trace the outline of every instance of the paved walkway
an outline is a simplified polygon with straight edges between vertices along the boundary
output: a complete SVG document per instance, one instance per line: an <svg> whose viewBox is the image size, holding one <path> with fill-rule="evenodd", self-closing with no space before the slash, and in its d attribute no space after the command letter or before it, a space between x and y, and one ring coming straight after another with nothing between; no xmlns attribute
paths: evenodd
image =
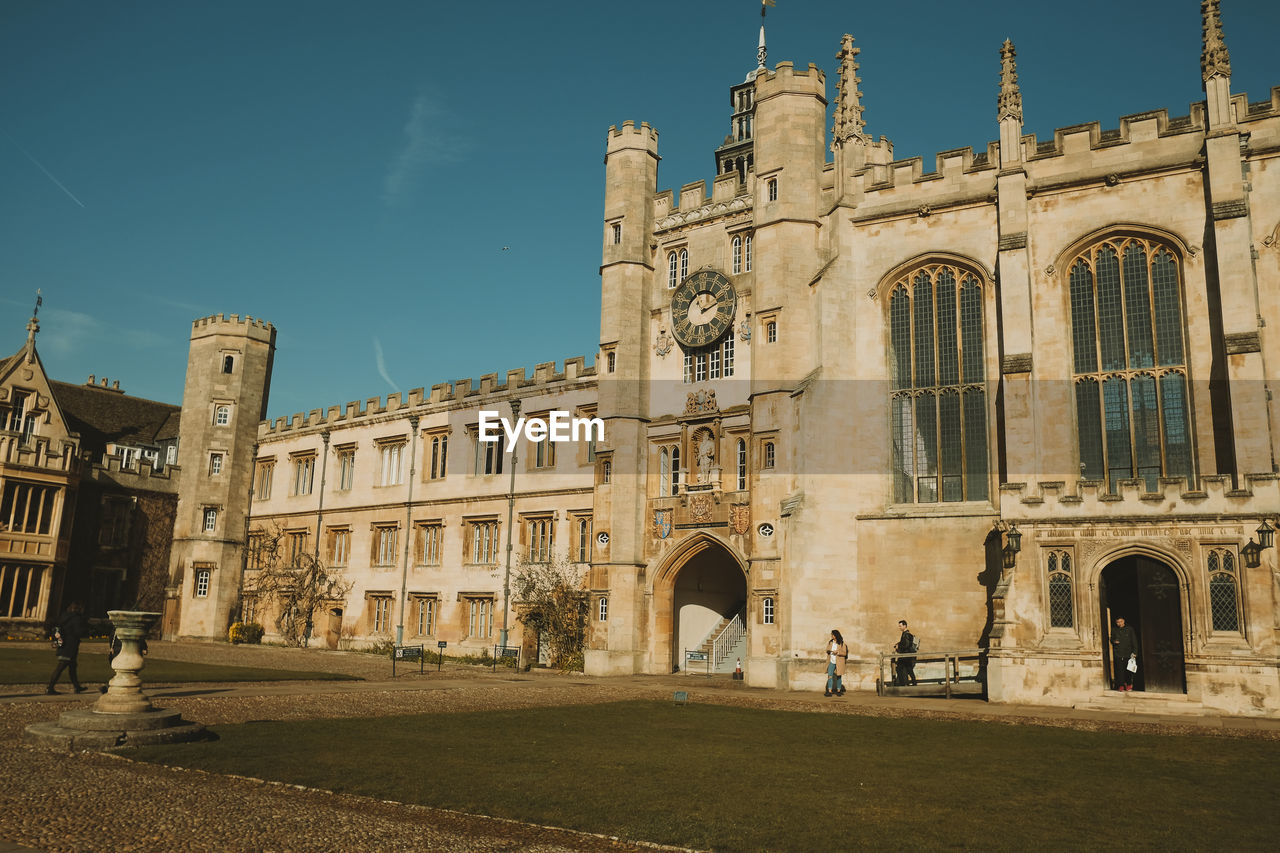
<svg viewBox="0 0 1280 853"><path fill-rule="evenodd" d="M96 694L44 696L42 686L0 686L0 840L45 850L318 850L382 848L388 850L637 850L650 846L561 830L274 784L135 763L112 755L40 751L20 741L24 726L94 702ZM670 700L675 690L688 691L690 701L809 712L976 720L1093 729L1280 739L1280 720L1210 716L1153 716L1122 712L988 704L979 700L876 696L870 692L827 698L815 692L750 689L738 683L690 675L595 678L446 666L443 673L405 674L391 681L389 661L364 654L208 644L154 643L152 658L358 674L367 681L332 681L151 685L146 689L158 705L210 726L251 720L329 718L584 704L642 698Z"/></svg>

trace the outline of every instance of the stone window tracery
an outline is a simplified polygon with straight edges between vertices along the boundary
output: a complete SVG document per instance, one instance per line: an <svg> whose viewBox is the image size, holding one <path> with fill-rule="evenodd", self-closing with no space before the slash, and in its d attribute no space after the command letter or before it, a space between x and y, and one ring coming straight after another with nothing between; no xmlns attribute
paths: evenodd
<svg viewBox="0 0 1280 853"><path fill-rule="evenodd" d="M1114 237L1098 242L1080 253L1070 265L1069 280L1075 393L1081 473L1086 480L1106 481L1112 493L1122 479L1142 478L1147 493L1157 491L1160 476L1194 478L1179 259L1168 247L1146 237Z"/></svg>
<svg viewBox="0 0 1280 853"><path fill-rule="evenodd" d="M1049 624L1051 628L1074 628L1074 619L1072 560L1070 552L1063 550L1050 550L1047 560Z"/></svg>
<svg viewBox="0 0 1280 853"><path fill-rule="evenodd" d="M967 269L948 263L929 263L908 272L893 285L889 302L892 443L895 503L922 503L987 500L989 491L983 319L983 290L979 277Z"/></svg>
<svg viewBox="0 0 1280 853"><path fill-rule="evenodd" d="M1241 629L1236 561L1233 552L1224 548L1215 548L1208 551L1207 564L1209 600L1213 631L1239 633Z"/></svg>

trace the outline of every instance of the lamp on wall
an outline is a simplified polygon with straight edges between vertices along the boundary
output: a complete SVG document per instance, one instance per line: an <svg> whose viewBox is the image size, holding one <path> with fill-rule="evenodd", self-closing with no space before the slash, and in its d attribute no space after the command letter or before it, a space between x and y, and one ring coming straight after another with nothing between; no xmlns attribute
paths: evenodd
<svg viewBox="0 0 1280 853"><path fill-rule="evenodd" d="M1256 532L1258 536L1258 546L1259 550L1264 550L1273 547L1274 543L1276 529L1270 525L1265 518Z"/></svg>
<svg viewBox="0 0 1280 853"><path fill-rule="evenodd" d="M1258 568L1260 563L1262 547L1251 538L1246 545L1242 547L1240 553L1244 566L1248 568Z"/></svg>
<svg viewBox="0 0 1280 853"><path fill-rule="evenodd" d="M1017 528L1015 523L1006 524L997 520L995 524L996 533L1004 535L1005 543L1002 549L1002 564L1005 569L1015 569L1017 556L1021 549L1021 542L1022 534Z"/></svg>

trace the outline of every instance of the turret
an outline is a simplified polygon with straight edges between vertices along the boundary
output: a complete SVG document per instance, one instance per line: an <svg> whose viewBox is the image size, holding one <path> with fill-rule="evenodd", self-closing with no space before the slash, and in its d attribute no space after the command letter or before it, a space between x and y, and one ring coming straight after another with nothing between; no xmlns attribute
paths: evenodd
<svg viewBox="0 0 1280 853"><path fill-rule="evenodd" d="M270 324L247 317L216 315L193 322L179 431L179 496L166 598L165 636L221 637L239 597L259 423L265 418L277 330Z"/></svg>

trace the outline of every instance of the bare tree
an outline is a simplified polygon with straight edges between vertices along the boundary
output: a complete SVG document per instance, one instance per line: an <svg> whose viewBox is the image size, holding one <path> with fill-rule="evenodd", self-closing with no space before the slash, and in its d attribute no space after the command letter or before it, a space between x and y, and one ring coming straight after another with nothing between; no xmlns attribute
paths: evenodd
<svg viewBox="0 0 1280 853"><path fill-rule="evenodd" d="M514 576L514 599L517 604L518 618L527 631L532 631L548 649L552 666L568 669L581 669L589 603L588 592L583 588L584 574L562 556L554 555L549 562L532 562L522 559Z"/></svg>
<svg viewBox="0 0 1280 853"><path fill-rule="evenodd" d="M275 612L275 630L288 645L305 646L310 637L316 613L328 603L345 601L354 584L343 576L341 570L327 565L307 545L307 534L283 530L278 524L272 523L249 533L248 569L245 580L246 595L254 595L265 608L262 612Z"/></svg>

